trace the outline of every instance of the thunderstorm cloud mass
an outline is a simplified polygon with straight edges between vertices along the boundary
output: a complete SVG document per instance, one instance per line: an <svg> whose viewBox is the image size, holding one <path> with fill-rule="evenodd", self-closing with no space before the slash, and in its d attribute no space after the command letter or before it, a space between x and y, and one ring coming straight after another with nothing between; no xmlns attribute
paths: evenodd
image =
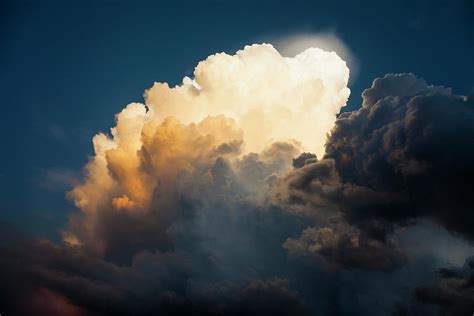
<svg viewBox="0 0 474 316"><path fill-rule="evenodd" d="M362 93L362 103L355 108L346 108L351 96L349 80L358 65L347 45L331 33L305 34L286 37L274 44L251 44L233 53L215 53L205 58L177 85L157 81L144 88L143 103L129 103L115 115L115 126L92 137L92 150L80 176L59 170L44 171L45 176L71 185L65 196L73 209L67 216L67 223L58 228L60 240L55 241L28 235L9 223L0 222L0 315L26 315L138 315L472 315L474 311L474 184L474 95L457 95L451 88L435 85L412 73L389 73L376 78ZM58 126L49 130L66 144L70 138Z"/></svg>

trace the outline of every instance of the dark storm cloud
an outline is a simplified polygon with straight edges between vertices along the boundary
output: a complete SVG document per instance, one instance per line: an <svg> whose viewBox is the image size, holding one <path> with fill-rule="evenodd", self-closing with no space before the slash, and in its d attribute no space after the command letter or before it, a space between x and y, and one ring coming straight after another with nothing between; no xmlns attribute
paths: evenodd
<svg viewBox="0 0 474 316"><path fill-rule="evenodd" d="M443 87L429 86L421 79L416 78L413 74L385 75L387 76L375 80L371 88L364 91L362 108L357 111L342 114L328 139L325 158L334 159L336 168L343 182L373 190L377 195L388 194L398 197L398 202L372 207L356 208L347 212L349 219L381 218L395 222L399 222L418 217L431 217L449 229L470 239L474 238L472 227L474 223L472 193L474 189L473 181L474 171L474 148L471 143L474 136L474 104L472 99L452 94L451 90Z"/></svg>
<svg viewBox="0 0 474 316"><path fill-rule="evenodd" d="M474 137L474 104L472 98L455 95L447 88L427 85L424 80L416 78L413 74L391 74L375 80L371 88L364 91L362 107L356 111L341 114L327 140L325 156L320 160L307 160L305 154L294 160L294 169L276 184L274 202L297 214L303 214L314 219L313 227L305 229L298 238L289 238L283 245L293 259L301 261L311 260L314 266L320 265L320 257L327 264L339 266L347 269L378 270L394 273L417 258L412 254L410 259L398 244L397 231L402 226L416 224L421 218L435 221L457 236L461 236L469 241L473 241L474 205L472 198L474 169L474 149L471 144ZM432 306L438 305L449 315L468 311L472 312L474 294L471 289L472 273L460 275L444 269L444 275L437 284L416 289L416 298L420 302L409 308L404 305L395 304L395 312L403 314L431 314L437 310ZM315 268L306 267L306 273Z"/></svg>
<svg viewBox="0 0 474 316"><path fill-rule="evenodd" d="M381 210L388 204L400 203L401 197L395 194L387 193L379 193L369 188L348 183L344 183L338 173L333 159L324 159L306 165L291 172L277 185L276 202L286 207L313 219L314 227L304 230L298 239L289 239L285 242L284 246L292 256L323 256L330 262L342 267L389 271L401 266L406 260L405 256L399 248L396 241L391 236L394 230L393 224L386 220L368 217L356 221L357 226L352 226L353 222L348 222L347 212L354 210L377 207Z"/></svg>
<svg viewBox="0 0 474 316"><path fill-rule="evenodd" d="M76 310L78 315L153 315L157 313L176 315L248 315L252 314L265 315L302 315L307 312L297 292L291 289L288 280L275 278L264 280L256 279L231 283L230 281L211 282L209 277L216 263L190 253L179 251L165 253L141 251L135 255L130 265L119 265L87 255L77 248L57 247L45 241L36 240L23 235L6 226L2 225L0 249L0 273L2 277L1 300L2 312L12 315L63 315L67 311ZM33 305L37 296L64 301L59 309L53 310L42 304Z"/></svg>
<svg viewBox="0 0 474 316"><path fill-rule="evenodd" d="M303 153L296 158L293 159L293 167L298 168L300 168L307 164L318 161L316 155L308 152L304 152L306 153Z"/></svg>
<svg viewBox="0 0 474 316"><path fill-rule="evenodd" d="M340 227L309 228L303 231L301 235L298 239L288 239L283 245L292 256L304 255L321 255L327 258L331 262L346 267L361 268L373 270L390 271L401 266L405 263L406 258L395 242L386 240L382 241L371 238L353 228L344 225Z"/></svg>
<svg viewBox="0 0 474 316"><path fill-rule="evenodd" d="M373 253L374 249L382 250L380 258L375 255L369 256L382 265L383 259L396 258L400 253L395 252L393 257L383 252L397 246L389 241L395 227L412 223L414 219L429 218L470 240L474 239L473 230L474 223L472 194L474 187L472 180L474 176L474 148L471 143L474 138L474 104L472 99L452 94L451 89L427 85L424 80L416 78L413 74L391 74L375 80L371 88L364 91L362 107L356 111L341 114L326 143L326 153L323 159L305 165L297 164L295 169L286 176L277 192L277 200L291 208L299 205L316 216L331 209L334 216L342 214L349 225L354 225L369 239L369 244L378 246L369 251L364 242L350 242L351 235L334 233L330 223L323 224L328 228L306 230L298 240L290 240L286 243L292 249L306 249L350 266L378 267L371 262L362 262L353 259L356 253Z"/></svg>

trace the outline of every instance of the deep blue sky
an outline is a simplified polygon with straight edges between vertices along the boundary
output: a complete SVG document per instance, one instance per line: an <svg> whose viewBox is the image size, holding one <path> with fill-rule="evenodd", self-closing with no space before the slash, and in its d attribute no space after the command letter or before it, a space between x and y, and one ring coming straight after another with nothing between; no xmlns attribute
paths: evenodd
<svg viewBox="0 0 474 316"><path fill-rule="evenodd" d="M347 110L360 106L360 93L374 78L392 72L414 72L428 82L452 87L455 93L467 94L474 85L474 1L469 1L347 1L197 1L173 3L160 1L4 1L0 1L0 65L2 153L0 157L0 219L16 223L23 229L43 236L54 237L73 208L64 198L68 179L77 176L92 150L91 139L97 131L107 131L113 124L113 115L129 102L142 100L143 91L155 81L166 81L173 85L178 83L184 75L191 75L196 63L212 53L223 51L233 53L244 45L302 33L315 33L331 30L349 46L359 61L359 72L351 87L352 93Z"/></svg>

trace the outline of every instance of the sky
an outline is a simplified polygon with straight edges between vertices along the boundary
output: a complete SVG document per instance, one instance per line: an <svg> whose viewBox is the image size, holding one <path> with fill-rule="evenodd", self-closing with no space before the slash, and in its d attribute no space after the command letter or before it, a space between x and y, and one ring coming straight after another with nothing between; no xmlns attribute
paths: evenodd
<svg viewBox="0 0 474 316"><path fill-rule="evenodd" d="M101 270L111 274L100 290L91 285L90 291L106 290L115 306L129 312L138 307L123 303L137 296L152 310L189 311L189 304L199 304L202 313L222 302L225 314L238 314L232 295L251 313L262 290L272 303L276 290L289 314L349 314L351 304L363 315L375 300L380 303L373 314L432 312L412 302L405 289L416 290L418 301L429 302L440 287L418 288L419 284L434 279L434 270L450 265L440 278L467 278L472 261L464 263L472 253L472 200L469 196L472 169L472 99L474 83L474 5L471 1L180 1L19 1L0 2L0 83L2 100L0 122L4 148L0 157L0 221L15 228L4 229L13 241L24 240L31 253L46 253L48 267L57 263L58 250L34 243L38 237L64 246L72 261L81 259L92 267L83 273L88 281L95 278L96 257L101 259ZM5 294L35 301L47 298L72 314L118 312L104 307L102 302L75 294L65 280L47 278L33 295L25 281L25 294ZM268 43L288 58L312 45L335 51L339 57L313 50L287 70L273 48L258 46L246 52L249 68L232 68L229 63L237 57L217 58L198 64L202 72L193 72L198 63L221 51L232 56L246 45ZM153 306L147 286L136 275L156 270L169 272L175 279L160 280L165 305ZM140 293L116 292L130 278L144 290ZM471 308L474 293L459 291L458 307ZM316 99L320 103L313 113L293 117L283 113L305 110ZM217 273L205 273L206 251L212 254ZM224 231L212 226L225 223L235 228L229 237L219 240ZM215 215L218 208L241 211L242 216ZM431 267L406 284L397 280L420 272L422 265ZM223 115L236 121L237 125L223 118L205 121L203 115ZM209 193L208 176L224 186ZM283 139L282 133L302 143L269 143ZM157 208L174 210L151 218L149 212ZM235 89L234 82L244 82L250 94ZM178 281L183 274L194 276L184 287ZM209 170L206 174L182 176L190 170ZM439 241L434 248L419 241L427 238ZM165 82L181 91L163 88L154 82ZM384 132L383 151L372 150L381 143L380 131ZM82 247L81 254L68 252L71 245ZM222 297L216 298L216 283L223 289ZM109 133L109 138L93 138L98 132ZM351 293L362 284L369 287L366 291ZM364 253L374 253L374 260L363 260ZM325 285L324 290L312 286L308 280ZM193 137L210 133L212 141ZM214 156L214 147L222 149L222 157ZM186 212L204 214L190 220ZM78 267L58 262L67 271ZM230 253L225 247L236 244L236 252ZM126 106L132 102L145 103L149 112L141 105ZM389 283L378 298L377 288ZM272 215L264 216L254 210L263 209ZM181 138L165 141L179 131ZM250 115L261 114L261 120L251 120ZM434 203L426 197L430 195L440 196ZM168 115L178 120L162 123ZM240 236L256 233L266 238ZM355 237L360 238L357 247L350 243ZM164 154L157 149L168 148L171 154ZM110 136L110 128L116 126L116 135ZM198 242L200 251L189 250ZM116 148L107 154L100 148ZM340 57L347 62L349 77ZM228 108L220 113L223 102Z"/></svg>

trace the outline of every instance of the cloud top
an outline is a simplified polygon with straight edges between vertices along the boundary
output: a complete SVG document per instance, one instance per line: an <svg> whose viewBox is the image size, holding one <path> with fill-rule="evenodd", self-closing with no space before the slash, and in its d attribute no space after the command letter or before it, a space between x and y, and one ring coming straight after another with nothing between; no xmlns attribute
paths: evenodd
<svg viewBox="0 0 474 316"><path fill-rule="evenodd" d="M346 103L350 93L348 88L349 70L343 60L335 52L328 52L318 48L309 48L292 58L284 57L270 44L247 46L233 55L221 53L210 56L198 64L194 72L194 79L185 77L182 85L171 88L165 83L156 83L145 94L146 104L150 109L155 119L161 120L171 115L184 123L198 122L207 116L224 115L235 120L243 131L246 151L258 152L271 143L278 140L295 139L301 142L304 148L322 155L326 134L334 124L335 116Z"/></svg>

